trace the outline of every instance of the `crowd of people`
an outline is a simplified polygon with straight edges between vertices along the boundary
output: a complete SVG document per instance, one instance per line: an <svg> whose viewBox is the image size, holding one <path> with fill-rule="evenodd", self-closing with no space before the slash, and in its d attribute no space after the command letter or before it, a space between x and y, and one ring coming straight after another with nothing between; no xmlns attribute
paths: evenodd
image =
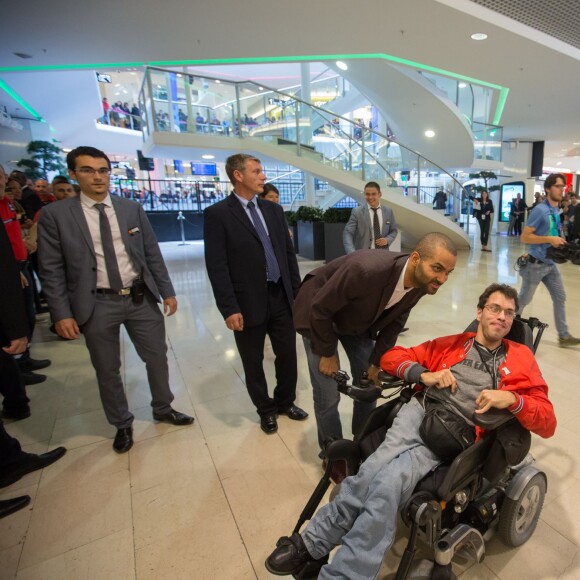
<svg viewBox="0 0 580 580"><path fill-rule="evenodd" d="M117 101L112 106L106 97L102 97L102 104L103 114L100 120L101 123L117 127L141 131L141 113L139 107L134 103L130 108L128 102Z"/></svg>
<svg viewBox="0 0 580 580"><path fill-rule="evenodd" d="M280 415L294 421L306 421L310 415L295 403L298 372L296 333L302 337L311 382L320 458L325 467L327 444L344 436L334 375L341 367L337 345L343 345L356 384L365 376L375 384L381 369L421 385L416 393L431 392L454 405L467 423L491 409L507 410L521 428L549 438L557 426L546 387L530 351L505 339L515 317L529 304L540 281L546 285L552 297L560 347L580 344L569 332L565 317L565 294L558 268L546 255L547 248L565 245L560 219L566 180L561 174L550 175L545 182L545 198L534 205L520 237L528 246L528 265L521 269L522 285L520 292L506 285L493 284L483 291L476 308L478 331L435 340L408 350L395 346L412 309L423 298L436 294L448 281L457 264L457 251L451 239L443 233L426 233L409 252L392 251L399 230L393 211L381 202L380 184L370 181L364 188L365 204L353 210L344 234L345 255L317 268L301 279L295 250L276 188L267 182L259 158L237 153L226 160L226 172L233 188L231 195L204 210L205 263L217 306L235 340L244 370L246 387L264 433L276 434ZM49 184L41 178L31 185L20 171L7 175L0 167L0 209L4 225L0 242L6 299L0 312L2 417L15 421L26 419L32 412L25 386L47 379L35 371L50 367L51 361L32 358L35 316L48 307L55 333L64 340L85 338L106 418L115 429L113 451L126 454L133 445L133 420L121 376L119 329L123 325L144 364L151 393L152 419L176 425L191 425L195 419L172 408L164 318L178 311L176 295L152 228L140 203L110 194L111 162L104 152L83 145L67 154L68 177L58 176ZM315 517L304 532L281 540L265 565L274 574L291 574L308 559L320 559L339 543L343 545L319 577L374 577L393 538L398 507L407 495L399 491L403 477L406 490L442 460L417 430L426 411L422 395L407 405L384 443L356 476L347 478L338 497ZM6 433L0 421L0 485L8 485L32 470L45 468L67 451L61 447L39 456L23 453L17 441ZM493 205L485 191L478 207L483 246L487 245ZM271 341L275 359L276 385L270 392L263 367L265 338ZM356 435L376 404L355 401L351 431ZM0 504L0 518L28 505L30 498L21 496ZM380 541L369 541L368 529L381 527ZM460 385L464 397L450 399ZM351 553L365 553L365 558L351 558Z"/></svg>

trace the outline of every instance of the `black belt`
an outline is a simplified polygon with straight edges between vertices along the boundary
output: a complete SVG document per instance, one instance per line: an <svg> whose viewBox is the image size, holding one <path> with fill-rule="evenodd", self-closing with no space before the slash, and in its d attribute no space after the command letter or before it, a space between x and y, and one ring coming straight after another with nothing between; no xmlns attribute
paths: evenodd
<svg viewBox="0 0 580 580"><path fill-rule="evenodd" d="M528 257L528 261L533 264L534 263L544 264L544 262L543 261L538 259L533 256L529 255Z"/></svg>
<svg viewBox="0 0 580 580"><path fill-rule="evenodd" d="M128 296L131 294L131 289L129 286L128 288L124 288L119 291L116 291L112 289L108 288L97 288L96 291L97 294L115 295Z"/></svg>
<svg viewBox="0 0 580 580"><path fill-rule="evenodd" d="M17 264L20 271L23 271L26 267L28 264L28 260L20 260L22 261L17 261Z"/></svg>

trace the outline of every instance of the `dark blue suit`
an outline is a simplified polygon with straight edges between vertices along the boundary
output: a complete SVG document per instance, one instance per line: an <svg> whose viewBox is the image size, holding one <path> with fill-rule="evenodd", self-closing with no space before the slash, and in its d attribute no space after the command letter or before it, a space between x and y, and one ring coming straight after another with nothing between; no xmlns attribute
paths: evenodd
<svg viewBox="0 0 580 580"><path fill-rule="evenodd" d="M254 201L262 213L280 270L281 278L277 285L267 282L265 253L258 234L240 201L232 193L228 198L205 209L204 233L206 266L218 308L225 319L233 314L241 313L244 320L244 331L235 331L235 338L244 368L248 392L261 417L272 415L294 403L297 377L296 340L292 319L292 304L300 283L300 279L296 257L283 211L279 205L256 197ZM266 334L270 337L276 358L275 362L277 382L272 398L268 395L267 384L263 369L263 353Z"/></svg>

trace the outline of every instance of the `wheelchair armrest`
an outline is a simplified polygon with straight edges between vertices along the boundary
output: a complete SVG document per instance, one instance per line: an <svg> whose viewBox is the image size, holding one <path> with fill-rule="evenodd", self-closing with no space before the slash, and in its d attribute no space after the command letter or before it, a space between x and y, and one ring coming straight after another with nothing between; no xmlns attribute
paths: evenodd
<svg viewBox="0 0 580 580"><path fill-rule="evenodd" d="M390 375L384 371L380 371L378 374L378 380L380 381L382 389L393 388L399 387L407 384L405 380L395 376Z"/></svg>
<svg viewBox="0 0 580 580"><path fill-rule="evenodd" d="M492 408L482 414L472 414L471 419L476 425L487 430L495 429L515 418L514 415L506 409Z"/></svg>

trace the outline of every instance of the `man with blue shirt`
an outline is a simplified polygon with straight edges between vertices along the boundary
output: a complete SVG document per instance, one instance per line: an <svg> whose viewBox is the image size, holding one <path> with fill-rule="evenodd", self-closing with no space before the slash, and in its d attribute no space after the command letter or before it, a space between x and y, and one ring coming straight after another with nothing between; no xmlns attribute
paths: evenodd
<svg viewBox="0 0 580 580"><path fill-rule="evenodd" d="M561 275L555 262L546 256L547 249L551 246L558 248L566 244L565 240L561 235L561 228L559 212L559 204L562 200L566 185L565 175L560 174L550 174L545 180L544 185L546 199L534 207L529 216L528 221L521 236L522 242L529 244L528 251L528 262L520 271L522 283L518 298L520 307L519 314L530 303L538 285L542 282L549 291L553 304L555 323L559 338L559 346L564 347L580 344L580 339L576 338L570 334L566 323L565 308L566 295Z"/></svg>

